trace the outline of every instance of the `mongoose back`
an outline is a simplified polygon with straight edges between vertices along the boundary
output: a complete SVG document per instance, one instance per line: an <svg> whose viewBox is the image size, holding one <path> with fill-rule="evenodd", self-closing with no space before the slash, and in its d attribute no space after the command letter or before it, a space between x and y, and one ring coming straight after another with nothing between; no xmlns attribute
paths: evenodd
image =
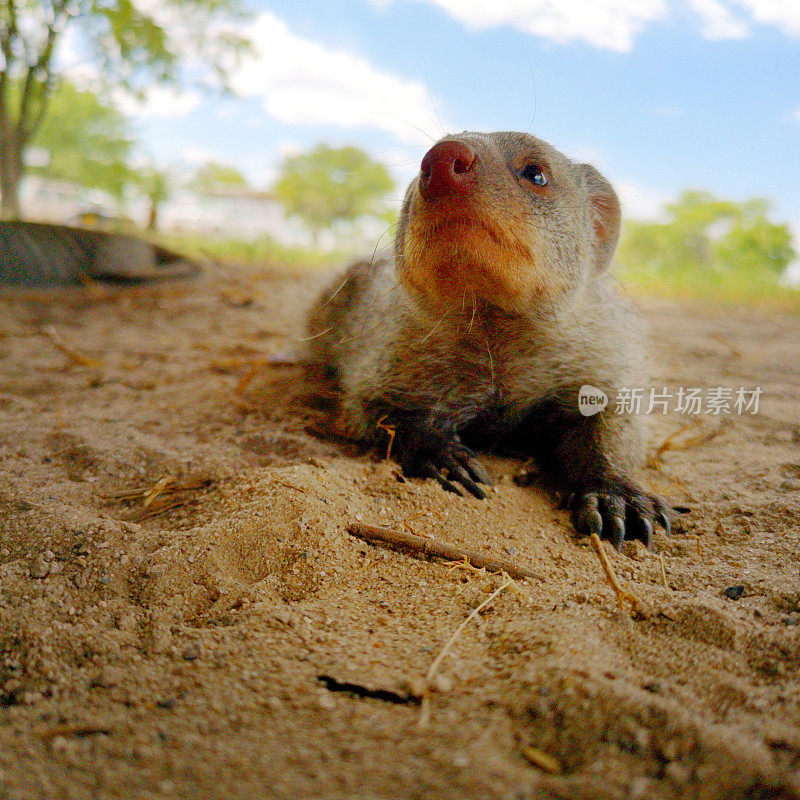
<svg viewBox="0 0 800 800"><path fill-rule="evenodd" d="M655 521L669 531L668 506L642 490L631 477L643 454L644 436L641 418L620 411L616 402L620 389L644 385L643 348L639 318L606 272L615 251L620 227L620 204L612 185L592 166L572 161L547 143L526 133L464 133L443 138L428 151L404 198L392 258L358 262L329 286L310 313L308 324L312 359L322 364L341 390L341 423L352 437L377 442L387 424L395 427L395 452L405 475L436 479L448 491L464 489L480 499L489 477L471 447L510 446L519 453L536 457L565 491L579 533L599 533L620 548L625 538L639 538L649 547ZM604 391L609 400L605 411L588 416L580 412L579 393L584 385Z"/></svg>

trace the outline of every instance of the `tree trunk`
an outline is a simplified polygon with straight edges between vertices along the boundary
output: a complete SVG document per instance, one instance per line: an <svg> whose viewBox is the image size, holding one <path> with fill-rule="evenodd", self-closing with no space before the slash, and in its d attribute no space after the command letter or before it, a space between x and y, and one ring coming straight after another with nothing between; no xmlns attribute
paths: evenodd
<svg viewBox="0 0 800 800"><path fill-rule="evenodd" d="M21 208L19 196L19 186L22 173L21 160L15 152L15 148L11 147L5 142L0 142L0 217L7 219L17 219L21 217Z"/></svg>
<svg viewBox="0 0 800 800"><path fill-rule="evenodd" d="M4 219L21 219L21 207L19 197L19 184L18 175L13 173L8 174L4 171L0 181L0 216Z"/></svg>
<svg viewBox="0 0 800 800"><path fill-rule="evenodd" d="M156 231L158 227L158 216L159 208L158 203L150 199L150 206L148 215L147 228L148 231Z"/></svg>

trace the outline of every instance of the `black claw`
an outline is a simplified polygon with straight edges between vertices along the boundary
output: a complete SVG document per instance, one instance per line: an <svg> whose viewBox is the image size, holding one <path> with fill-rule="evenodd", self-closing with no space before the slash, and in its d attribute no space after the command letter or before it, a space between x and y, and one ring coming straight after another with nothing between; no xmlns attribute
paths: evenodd
<svg viewBox="0 0 800 800"><path fill-rule="evenodd" d="M446 479L441 475L432 462L428 461L423 466L421 472L423 476L433 478L438 481L445 490L456 494L461 495L461 492L457 486L457 485Z"/></svg>
<svg viewBox="0 0 800 800"><path fill-rule="evenodd" d="M485 499L486 496L482 489L462 470L452 471L447 475L449 479L456 481L469 491L472 495L478 499Z"/></svg>
<svg viewBox="0 0 800 800"><path fill-rule="evenodd" d="M649 518L641 518L639 524L640 531L639 532L639 537L648 549L651 547L653 531L653 525Z"/></svg>
<svg viewBox="0 0 800 800"><path fill-rule="evenodd" d="M471 481L462 481L462 484L471 492L473 496L480 500L486 499L486 494L480 487L470 480Z"/></svg>
<svg viewBox="0 0 800 800"><path fill-rule="evenodd" d="M464 455L457 456L460 463L469 474L473 481L491 486L493 482L488 472L484 467L470 452Z"/></svg>
<svg viewBox="0 0 800 800"><path fill-rule="evenodd" d="M448 470L448 479L459 483L478 499L485 499L486 495L476 484L469 473L455 457L448 453L444 453L442 457L443 468Z"/></svg>
<svg viewBox="0 0 800 800"><path fill-rule="evenodd" d="M595 483L582 492L572 493L566 498L566 506L572 510L573 523L581 535L596 533L609 541L620 552L626 539L640 539L648 549L652 546L654 524L661 524L668 535L671 529L668 508L660 498L646 494L633 483L623 478Z"/></svg>
<svg viewBox="0 0 800 800"><path fill-rule="evenodd" d="M612 544L618 552L621 552L625 536L625 522L623 518L615 515L611 520L609 531L609 538Z"/></svg>
<svg viewBox="0 0 800 800"><path fill-rule="evenodd" d="M585 535L590 535L594 533L601 536L603 529L603 519L596 507L584 506L575 512L575 526L577 530Z"/></svg>

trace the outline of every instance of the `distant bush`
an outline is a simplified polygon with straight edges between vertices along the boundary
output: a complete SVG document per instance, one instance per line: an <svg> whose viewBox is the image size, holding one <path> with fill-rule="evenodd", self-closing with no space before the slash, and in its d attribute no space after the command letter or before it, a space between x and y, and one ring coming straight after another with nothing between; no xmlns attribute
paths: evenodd
<svg viewBox="0 0 800 800"><path fill-rule="evenodd" d="M769 220L770 203L762 198L739 202L718 199L706 192L685 190L676 201L665 206L662 221L626 221L617 255L618 274L626 287L643 295L661 295L714 302L775 306L800 313L800 289L785 285L780 279L786 268L798 255L792 245L792 237L788 225Z"/></svg>
<svg viewBox="0 0 800 800"><path fill-rule="evenodd" d="M771 222L768 217L770 202L761 198L740 202L718 199L706 191L684 191L676 201L665 206L665 221L630 221L626 223L617 257L618 263L625 268L664 272L676 269L692 268L699 271L720 271L747 270L765 277L778 277L798 255L792 246L792 234L787 224Z"/></svg>

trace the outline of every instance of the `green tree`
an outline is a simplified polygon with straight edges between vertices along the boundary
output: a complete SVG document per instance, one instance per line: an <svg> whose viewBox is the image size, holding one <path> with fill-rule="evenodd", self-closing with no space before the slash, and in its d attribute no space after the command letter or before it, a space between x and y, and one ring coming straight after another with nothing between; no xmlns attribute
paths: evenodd
<svg viewBox="0 0 800 800"><path fill-rule="evenodd" d="M98 68L98 74L115 86L141 93L154 82L178 82L188 61L193 72L201 71L200 80L208 84L224 80L225 69L246 44L245 40L221 23L240 14L240 0L161 0L157 3L128 0L0 0L0 213L6 216L20 216L18 184L23 174L26 151L46 117L50 100L59 78L56 56L57 47L67 30L73 35L73 41Z"/></svg>
<svg viewBox="0 0 800 800"><path fill-rule="evenodd" d="M272 189L274 195L289 214L301 217L317 242L320 231L339 222L353 222L363 216L384 216L386 212L386 197L394 188L394 182L385 167L359 148L352 146L335 148L322 143L310 151L285 158L279 169L279 176Z"/></svg>
<svg viewBox="0 0 800 800"><path fill-rule="evenodd" d="M190 182L189 186L192 190L201 194L209 194L221 189L239 188L243 189L248 188L249 184L243 173L234 166L217 162L208 162L198 168Z"/></svg>
<svg viewBox="0 0 800 800"><path fill-rule="evenodd" d="M677 267L708 270L748 269L774 276L780 274L797 255L792 246L792 237L788 225L769 220L770 202L760 198L739 202L719 199L707 192L687 190L675 202L664 205L665 222L633 221L626 223L618 254L618 262L625 267L655 271L667 271Z"/></svg>
<svg viewBox="0 0 800 800"><path fill-rule="evenodd" d="M156 231L158 228L160 207L169 197L172 191L172 179L169 172L152 167L148 167L138 171L136 178L140 191L147 197L149 203L148 218L146 228L150 231Z"/></svg>
<svg viewBox="0 0 800 800"><path fill-rule="evenodd" d="M112 105L102 102L94 92L79 89L62 80L50 103L49 112L30 145L47 152L47 164L30 169L48 176L73 182L91 188L103 189L116 197L122 197L127 187L137 179L129 163L134 144L126 118Z"/></svg>

